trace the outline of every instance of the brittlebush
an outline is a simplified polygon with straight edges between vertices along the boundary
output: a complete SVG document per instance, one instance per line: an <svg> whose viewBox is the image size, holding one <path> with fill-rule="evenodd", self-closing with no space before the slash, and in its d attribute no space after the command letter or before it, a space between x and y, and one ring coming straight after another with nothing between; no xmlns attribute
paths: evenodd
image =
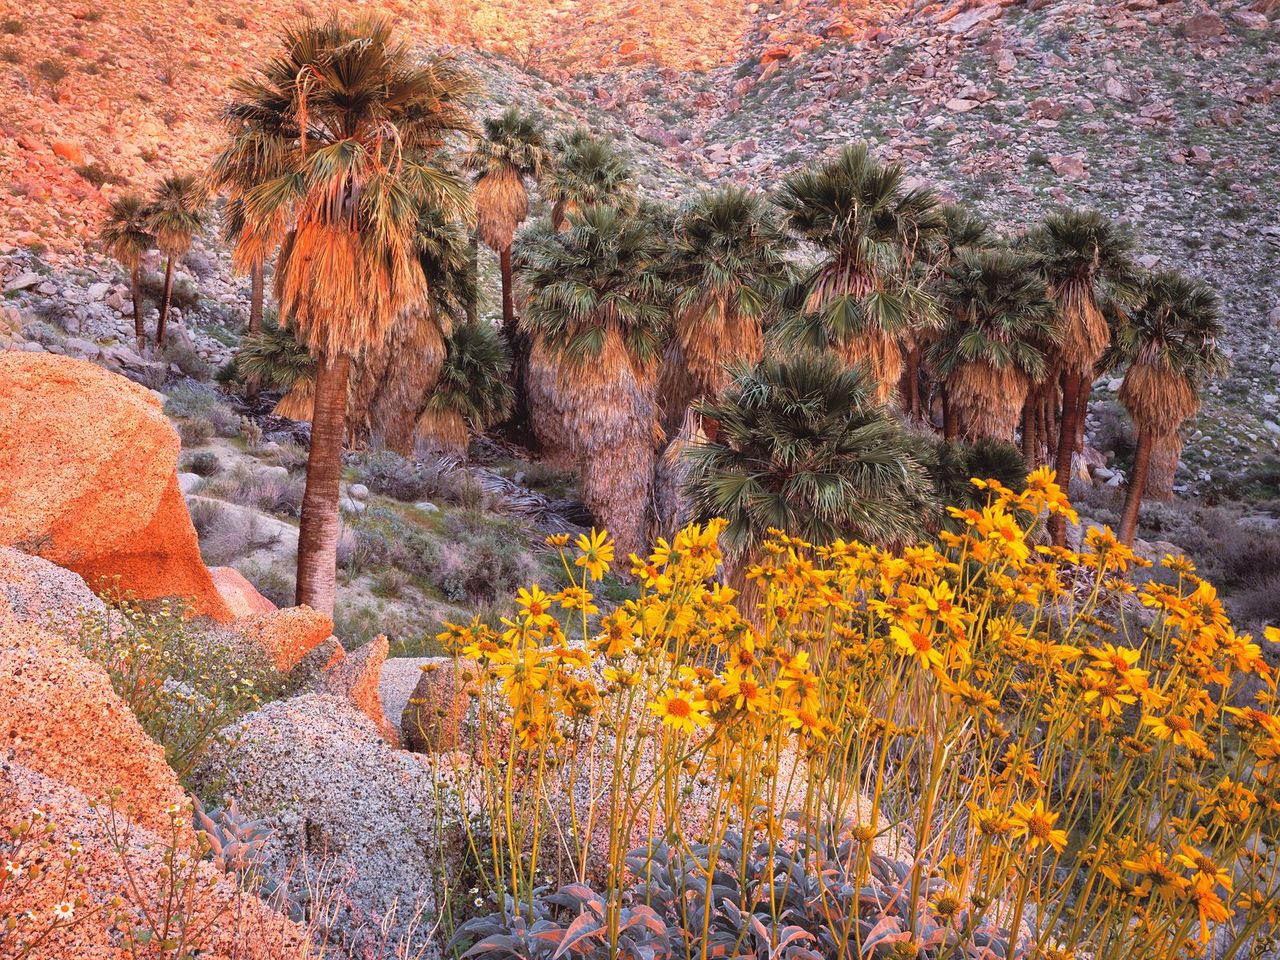
<svg viewBox="0 0 1280 960"><path fill-rule="evenodd" d="M601 884L613 916L621 911L636 823L675 848L706 843L711 863L728 836L807 858L813 871L836 849L859 887L877 843L905 862L911 873L892 956L983 956L974 933L1000 930L1012 956L1113 958L1241 955L1277 924L1280 727L1274 704L1275 677L1252 639L1233 630L1214 591L1183 558L1165 557L1165 575L1134 585L1135 555L1105 530L1091 530L1077 553L1036 545L1049 515L1075 516L1049 472L1037 471L1021 494L983 480L986 508L951 512L961 532L897 552L845 541L813 546L777 530L748 576L763 588L759 609L740 609L734 591L717 582L719 523L688 527L645 558L629 558L640 596L601 617L590 590L615 560L603 534L553 538L573 585L550 596L534 585L518 594L518 612L498 628L450 624L440 639L478 668L474 739L480 783L473 794L492 830L472 839L498 902L517 912L553 874ZM845 908L833 903L829 915L845 956L877 955Z"/></svg>

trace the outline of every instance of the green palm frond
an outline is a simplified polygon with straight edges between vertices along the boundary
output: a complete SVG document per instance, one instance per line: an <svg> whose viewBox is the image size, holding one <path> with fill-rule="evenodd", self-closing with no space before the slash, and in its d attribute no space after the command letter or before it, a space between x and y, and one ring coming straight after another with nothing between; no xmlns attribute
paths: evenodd
<svg viewBox="0 0 1280 960"><path fill-rule="evenodd" d="M288 391L298 383L313 380L315 371L315 360L286 325L280 325L273 316L267 315L259 332L244 337L235 355L235 367L242 376L254 379L269 389Z"/></svg>
<svg viewBox="0 0 1280 960"><path fill-rule="evenodd" d="M570 217L568 229L559 232L547 222L536 224L517 240L515 255L529 292L529 302L521 321L529 333L546 338L550 348L577 363L594 356L607 329L614 326L623 337L635 358L646 361L657 355L665 335L668 315L660 272L664 251L648 220L628 216L614 207L591 206Z"/></svg>
<svg viewBox="0 0 1280 960"><path fill-rule="evenodd" d="M496 327L484 320L458 324L446 342L446 355L437 385L426 407L437 412L453 412L463 417L475 432L479 432L504 418L514 402L514 392L509 382L512 360L507 344Z"/></svg>
<svg viewBox="0 0 1280 960"><path fill-rule="evenodd" d="M761 544L770 526L785 529L818 543L854 537L884 544L915 538L933 509L928 478L900 425L872 400L870 386L859 372L843 369L834 358L824 355L803 355L789 360L766 359L754 368L737 367L735 380L719 399L698 404L700 415L717 423L715 438L690 447L686 453L690 471L688 491L698 518L724 517L729 521L723 540L735 556L749 555Z"/></svg>
<svg viewBox="0 0 1280 960"><path fill-rule="evenodd" d="M1025 247L1036 256L1047 281L1058 289L1072 283L1085 284L1100 300L1105 296L1121 306L1136 304L1141 295L1141 276L1134 259L1134 241L1129 231L1097 211L1068 209L1053 213L1026 236Z"/></svg>
<svg viewBox="0 0 1280 960"><path fill-rule="evenodd" d="M517 106L511 106L497 116L486 119L483 123L481 135L465 160L466 169L478 178L509 172L519 177L541 177L552 155L544 124L540 118L522 111Z"/></svg>
<svg viewBox="0 0 1280 960"><path fill-rule="evenodd" d="M1015 367L1037 381L1046 375L1046 351L1060 336L1055 309L1047 294L1046 286L1033 257L1001 248L960 248L946 269L939 287L939 299L950 321L929 353L931 365L943 378L962 363L985 363L999 370Z"/></svg>
<svg viewBox="0 0 1280 960"><path fill-rule="evenodd" d="M175 174L164 177L156 186L147 208L146 227L155 237L157 246L167 256L181 256L190 248L193 238L205 225L208 198L205 182L193 174Z"/></svg>
<svg viewBox="0 0 1280 960"><path fill-rule="evenodd" d="M555 160L544 177L543 188L546 197L553 205L553 219L559 224L566 213L589 206L607 204L629 212L634 210L638 200L628 159L610 139L598 137L581 127L558 139L554 148Z"/></svg>
<svg viewBox="0 0 1280 960"><path fill-rule="evenodd" d="M1107 358L1108 366L1140 362L1178 376L1199 387L1210 377L1221 374L1225 370L1226 362L1219 346L1224 331L1221 319L1219 298L1207 284L1176 271L1158 271L1146 277L1142 284L1140 305L1127 315L1127 321L1117 328L1115 339Z"/></svg>
<svg viewBox="0 0 1280 960"><path fill-rule="evenodd" d="M156 245L156 237L150 230L147 202L139 195L130 191L112 201L99 235L99 240L111 256L128 270L134 269L148 250Z"/></svg>

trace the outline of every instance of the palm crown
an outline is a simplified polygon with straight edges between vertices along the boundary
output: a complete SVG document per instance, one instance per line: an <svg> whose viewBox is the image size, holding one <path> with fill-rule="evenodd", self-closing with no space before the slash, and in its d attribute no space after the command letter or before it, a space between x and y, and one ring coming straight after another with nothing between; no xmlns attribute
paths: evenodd
<svg viewBox="0 0 1280 960"><path fill-rule="evenodd" d="M131 270L138 264L149 249L156 245L156 238L150 229L146 200L136 193L131 192L123 194L112 201L99 236L100 241L110 254L127 269Z"/></svg>
<svg viewBox="0 0 1280 960"><path fill-rule="evenodd" d="M547 165L549 153L544 129L540 121L511 106L501 114L484 122L482 135L466 158L466 168L474 174L476 188L477 232L487 245L499 251L510 246L516 229L528 217L528 193L523 180L528 177L539 177Z"/></svg>
<svg viewBox="0 0 1280 960"><path fill-rule="evenodd" d="M203 228L205 220L203 209L206 201L205 185L198 177L188 174L175 174L164 177L156 186L152 200L147 209L147 228L155 237L158 248L168 257L181 256L190 248L194 236Z"/></svg>
<svg viewBox="0 0 1280 960"><path fill-rule="evenodd" d="M608 204L626 210L634 209L636 200L630 165L610 140L593 135L584 128L577 128L570 133L559 138L556 145L556 161L545 177L544 191L548 200L553 204L552 221L556 229L563 226L569 214L592 205Z"/></svg>
<svg viewBox="0 0 1280 960"><path fill-rule="evenodd" d="M737 379L718 400L699 403L700 412L718 423L716 437L687 450L690 468L689 491L697 517L724 517L729 521L722 538L732 555L751 555L770 527L788 530L820 544L854 536L876 542L898 541L918 534L929 495L929 481L901 428L873 399L862 373L842 368L834 358L823 355L804 355L788 361L767 359L754 368L737 370Z"/></svg>
<svg viewBox="0 0 1280 960"><path fill-rule="evenodd" d="M531 298L523 320L530 333L545 339L551 348L577 364L597 355L609 330L619 332L631 355L645 362L655 357L661 345L666 323L659 269L663 250L646 220L630 217L612 206L589 206L570 218L568 230L558 231L545 222L522 236L517 246Z"/></svg>
<svg viewBox="0 0 1280 960"><path fill-rule="evenodd" d="M449 134L472 129L465 108L474 84L447 56L418 63L405 45L393 38L389 22L374 17L348 26L335 18L286 30L283 54L270 61L255 78L232 85L237 98L226 113L230 123L249 127L284 151L278 173L243 191L245 227L239 245L251 257L285 233L277 279L280 307L303 339L319 352L356 354L366 345L381 341L399 312L423 296L423 279L411 247L419 209L424 202L457 214L466 207L465 187L459 178L430 159Z"/></svg>

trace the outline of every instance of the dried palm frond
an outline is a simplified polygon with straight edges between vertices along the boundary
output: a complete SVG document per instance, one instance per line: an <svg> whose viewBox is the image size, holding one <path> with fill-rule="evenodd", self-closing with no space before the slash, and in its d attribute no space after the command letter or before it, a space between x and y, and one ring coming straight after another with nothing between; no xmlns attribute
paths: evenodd
<svg viewBox="0 0 1280 960"><path fill-rule="evenodd" d="M274 415L298 421L311 421L314 411L314 380L298 380L275 406L272 411Z"/></svg>
<svg viewBox="0 0 1280 960"><path fill-rule="evenodd" d="M435 312L429 309L417 308L406 313L387 346L388 361L369 411L370 434L384 446L407 456L413 447L416 427L420 413L438 383L445 356L444 338Z"/></svg>
<svg viewBox="0 0 1280 960"><path fill-rule="evenodd" d="M481 240L492 249L501 251L509 247L513 241L516 229L528 216L529 203L528 192L520 175L515 170L503 169L485 175L477 181L473 191L473 200L476 211L476 231Z"/></svg>
<svg viewBox="0 0 1280 960"><path fill-rule="evenodd" d="M466 422L460 413L452 409L438 409L429 406L419 417L413 432L413 450L419 455L438 454L442 453L461 457L465 455L470 438L470 432Z"/></svg>

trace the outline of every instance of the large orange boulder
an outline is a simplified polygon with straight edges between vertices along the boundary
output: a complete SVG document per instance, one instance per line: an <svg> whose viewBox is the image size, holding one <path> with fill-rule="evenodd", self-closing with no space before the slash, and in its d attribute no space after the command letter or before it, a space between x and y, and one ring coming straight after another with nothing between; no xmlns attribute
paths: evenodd
<svg viewBox="0 0 1280 960"><path fill-rule="evenodd" d="M0 544L17 546L78 573L96 590L114 582L140 600L174 596L191 602L194 611L225 622L233 617L200 557L197 536L178 486L176 470L180 441L155 396L141 386L85 361L60 356L17 352L0 352L0 448L6 455L0 477Z"/></svg>
<svg viewBox="0 0 1280 960"><path fill-rule="evenodd" d="M133 806L137 823L156 829L168 828L167 806L185 802L185 795L160 746L145 733L134 714L115 692L105 671L74 647L37 626L14 618L11 610L0 615L0 761L17 763L76 788L92 799L119 788L122 803Z"/></svg>
<svg viewBox="0 0 1280 960"><path fill-rule="evenodd" d="M309 652L331 636L333 632L333 622L329 617L307 606L303 605L243 618L236 621L234 628L253 647L265 654L280 672L286 673L298 664Z"/></svg>
<svg viewBox="0 0 1280 960"><path fill-rule="evenodd" d="M265 597L235 568L227 566L211 567L210 572L216 588L234 617L239 618L271 613L278 609L274 603Z"/></svg>
<svg viewBox="0 0 1280 960"><path fill-rule="evenodd" d="M142 946L131 951L119 931L131 928L157 945L163 925L185 941L183 956L198 956L205 960L305 960L312 955L301 928L251 892L242 892L234 874L220 874L213 864L203 860L190 830L173 831L171 825L157 831L129 823L79 790L21 764L0 764L0 831L8 840L13 832L40 837L49 849L42 852L34 841L19 838L6 853L26 866L39 857L45 869L22 876L5 887L4 912L13 916L14 929L0 935L0 955L9 956L8 946L23 954L21 940L40 938L31 960L131 960L139 956L159 956L161 951ZM193 896L169 894L170 849L178 854L178 877L198 888ZM191 814L185 807L171 815L184 827ZM60 904L71 909L63 920L55 913Z"/></svg>
<svg viewBox="0 0 1280 960"><path fill-rule="evenodd" d="M379 689L381 672L389 650L389 642L385 636L379 635L375 640L333 662L308 682L303 691L331 696L346 697L353 701L359 710L373 721L384 738L393 746L400 746L397 729L385 715Z"/></svg>

